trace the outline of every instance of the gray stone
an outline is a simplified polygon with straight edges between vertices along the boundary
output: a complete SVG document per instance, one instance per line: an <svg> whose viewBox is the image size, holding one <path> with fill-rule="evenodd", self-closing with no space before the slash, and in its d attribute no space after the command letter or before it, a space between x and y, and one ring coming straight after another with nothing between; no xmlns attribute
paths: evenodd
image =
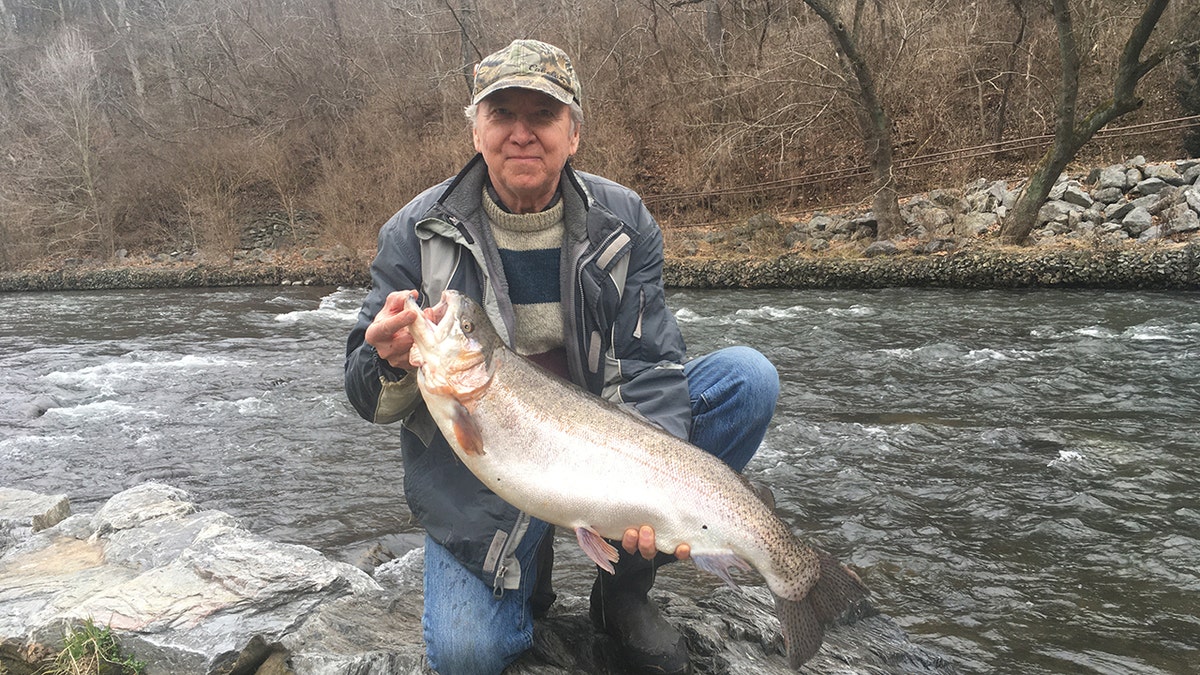
<svg viewBox="0 0 1200 675"><path fill-rule="evenodd" d="M0 487L0 554L26 540L30 535L58 524L72 513L67 495L46 495L24 490Z"/></svg>
<svg viewBox="0 0 1200 675"><path fill-rule="evenodd" d="M1153 240L1161 238L1161 228L1157 225L1152 225L1144 230L1137 237L1137 241L1140 243L1146 243Z"/></svg>
<svg viewBox="0 0 1200 675"><path fill-rule="evenodd" d="M884 255L894 255L898 252L898 248L895 243L889 240L872 242L863 252L863 256L869 258Z"/></svg>
<svg viewBox="0 0 1200 675"><path fill-rule="evenodd" d="M1007 181L996 181L988 188L988 193L994 197L1000 206L1008 210L1012 209L1018 199L1019 193L1015 190L1008 189Z"/></svg>
<svg viewBox="0 0 1200 675"><path fill-rule="evenodd" d="M1092 192L1091 197L1097 202L1108 204L1116 203L1124 197L1125 193L1123 189L1115 187L1097 188Z"/></svg>
<svg viewBox="0 0 1200 675"><path fill-rule="evenodd" d="M809 220L809 228L813 231L824 231L834 223L834 218L824 214L816 214Z"/></svg>
<svg viewBox="0 0 1200 675"><path fill-rule="evenodd" d="M1104 222L1105 218L1103 204L1095 202L1093 204L1082 212L1080 216L1083 221L1094 223L1099 223Z"/></svg>
<svg viewBox="0 0 1200 675"><path fill-rule="evenodd" d="M1055 235L1060 235L1068 233L1073 230L1074 226L1070 221L1070 217L1068 217L1068 221L1064 222L1056 221L1048 221L1046 224L1046 230Z"/></svg>
<svg viewBox="0 0 1200 675"><path fill-rule="evenodd" d="M1200 188L1193 187L1188 189L1184 192L1185 203L1195 212L1200 213Z"/></svg>
<svg viewBox="0 0 1200 675"><path fill-rule="evenodd" d="M1139 182L1133 189L1134 192L1144 195L1153 195L1158 193L1168 187L1168 183L1158 178L1148 178Z"/></svg>
<svg viewBox="0 0 1200 675"><path fill-rule="evenodd" d="M1084 209L1078 205L1059 200L1046 202L1039 210L1038 218L1039 222L1046 222L1065 223L1072 212L1080 212Z"/></svg>
<svg viewBox="0 0 1200 675"><path fill-rule="evenodd" d="M1168 164L1152 164L1145 167L1143 171L1148 179L1158 179L1167 184L1175 186L1180 186L1184 184L1183 176L1172 166Z"/></svg>
<svg viewBox="0 0 1200 675"><path fill-rule="evenodd" d="M1080 186L1077 181L1069 181L1066 185L1061 198L1065 202L1086 208L1092 205L1093 201L1092 197L1084 190Z"/></svg>
<svg viewBox="0 0 1200 675"><path fill-rule="evenodd" d="M1164 191L1159 193L1140 197L1133 199L1130 203L1135 208L1141 208L1145 209L1153 214L1161 209L1168 195Z"/></svg>
<svg viewBox="0 0 1200 675"><path fill-rule="evenodd" d="M962 198L952 191L944 189L937 189L930 192L928 197L930 201L937 205L956 212L964 212L966 209L966 204Z"/></svg>
<svg viewBox="0 0 1200 675"><path fill-rule="evenodd" d="M1144 208L1138 207L1130 211L1122 220L1122 224L1125 230L1134 236L1138 236L1152 226L1153 222L1153 216Z"/></svg>
<svg viewBox="0 0 1200 675"><path fill-rule="evenodd" d="M912 211L912 224L930 233L935 234L946 232L946 228L953 223L953 217L949 211L943 208L931 205L926 207L917 208Z"/></svg>
<svg viewBox="0 0 1200 675"><path fill-rule="evenodd" d="M1163 213L1164 225L1164 236L1190 232L1200 230L1200 215L1186 204L1178 204Z"/></svg>
<svg viewBox="0 0 1200 675"><path fill-rule="evenodd" d="M972 238L982 236L991 228L999 224L999 217L994 213L987 212L981 213L972 212L963 214L955 218L954 229L954 234L961 237Z"/></svg>
<svg viewBox="0 0 1200 675"><path fill-rule="evenodd" d="M1200 179L1200 163L1196 163L1183 170L1181 177L1182 179L1182 184L1188 184L1195 185Z"/></svg>
<svg viewBox="0 0 1200 675"><path fill-rule="evenodd" d="M988 182L982 178L973 182L966 192L965 200L969 211L984 212L994 211L999 206L1003 204L1006 185L1004 181Z"/></svg>
<svg viewBox="0 0 1200 675"><path fill-rule="evenodd" d="M1123 191L1128 187L1127 179L1127 175L1125 167L1118 165L1114 165L1103 168L1100 174L1099 180L1097 185L1098 189L1117 189Z"/></svg>

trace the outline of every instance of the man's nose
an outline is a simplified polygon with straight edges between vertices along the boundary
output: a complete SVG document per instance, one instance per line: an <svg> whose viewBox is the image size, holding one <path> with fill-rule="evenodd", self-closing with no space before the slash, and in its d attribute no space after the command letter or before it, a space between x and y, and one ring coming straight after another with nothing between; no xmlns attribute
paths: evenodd
<svg viewBox="0 0 1200 675"><path fill-rule="evenodd" d="M518 116L514 122L510 136L514 142L521 144L525 144L534 138L532 127L528 122L524 116Z"/></svg>

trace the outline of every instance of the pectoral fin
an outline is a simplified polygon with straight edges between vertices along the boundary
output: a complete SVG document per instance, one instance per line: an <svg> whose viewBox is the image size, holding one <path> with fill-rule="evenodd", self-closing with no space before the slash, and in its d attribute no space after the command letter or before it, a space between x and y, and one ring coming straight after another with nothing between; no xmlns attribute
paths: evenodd
<svg viewBox="0 0 1200 675"><path fill-rule="evenodd" d="M732 588L739 588L729 572L734 568L749 572L752 568L748 563L734 553L726 551L727 552L701 553L691 552L691 558L699 569L716 575Z"/></svg>
<svg viewBox="0 0 1200 675"><path fill-rule="evenodd" d="M475 421L468 410L460 404L456 403L453 411L452 420L454 435L459 446L467 455L480 456L484 454L483 440L482 435Z"/></svg>
<svg viewBox="0 0 1200 675"><path fill-rule="evenodd" d="M597 566L611 574L615 573L613 565L619 558L619 553L613 546L591 527L577 527L575 531L579 545L585 553Z"/></svg>

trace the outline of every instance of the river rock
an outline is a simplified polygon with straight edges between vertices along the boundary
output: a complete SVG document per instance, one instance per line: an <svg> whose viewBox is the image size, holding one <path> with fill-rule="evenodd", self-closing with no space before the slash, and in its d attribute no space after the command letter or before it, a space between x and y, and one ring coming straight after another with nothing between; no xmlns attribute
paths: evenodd
<svg viewBox="0 0 1200 675"><path fill-rule="evenodd" d="M0 487L0 553L26 539L32 534L56 525L70 515L70 504L66 495L44 495L29 491Z"/></svg>
<svg viewBox="0 0 1200 675"><path fill-rule="evenodd" d="M240 674L270 673L382 675L428 673L421 632L423 549L415 549L376 568L373 577L346 563L334 562L309 547L269 541L240 527L228 513L199 509L182 490L160 483L145 483L114 496L94 514L70 516L34 533L31 527L0 553L0 671L27 672L36 659L59 650L64 628L89 618L111 628L125 654L146 662L145 675ZM687 638L697 675L792 673L781 653L772 599L766 588L749 586L736 591L724 588L690 597L656 589L652 596ZM827 632L823 648L805 667L815 672L862 673L948 673L954 670L943 654L912 644L898 625L863 602ZM510 675L553 675L561 673L607 673L621 670L608 638L593 631L587 616L587 589L559 589L559 602L536 624L534 648L505 671ZM62 510L60 497L40 499L22 490L0 491L0 511L24 522Z"/></svg>

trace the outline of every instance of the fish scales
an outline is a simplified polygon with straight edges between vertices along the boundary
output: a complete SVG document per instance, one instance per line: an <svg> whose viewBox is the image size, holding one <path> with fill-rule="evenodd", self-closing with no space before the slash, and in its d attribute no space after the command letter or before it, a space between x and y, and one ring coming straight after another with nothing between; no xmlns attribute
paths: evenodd
<svg viewBox="0 0 1200 675"><path fill-rule="evenodd" d="M500 442L485 444L485 454L471 459L479 473L493 477L488 486L508 501L530 504L530 514L551 521L569 516L571 528L590 525L606 538L619 539L630 523L655 523L656 539L663 551L674 551L679 544L688 543L694 555L732 550L749 561L763 560L758 569L779 567L778 562L766 562L772 549L785 551L784 561L804 556L788 530L778 519L770 518L767 506L739 480L727 486L729 470L723 463L614 406L597 405L597 400L546 376L528 361L505 354L489 388L471 414L482 428L495 430ZM748 530L740 540L730 540L725 534L741 527ZM801 598L807 587L788 593ZM756 541L771 542L767 547L755 546ZM502 477L519 474L519 479Z"/></svg>
<svg viewBox="0 0 1200 675"><path fill-rule="evenodd" d="M732 584L731 567L753 568L761 574L774 596L790 664L799 666L819 649L823 628L867 592L855 574L823 552L801 542L743 478L718 459L647 422L633 413L553 376L506 348L478 305L459 293L447 291L429 319L422 315L411 326L415 344L411 359L419 366L418 383L432 417L465 465L498 496L533 516L556 525L574 529L585 552L599 565L610 569L616 553L599 538L620 540L626 529L647 524L654 528L659 549L669 553L686 543L696 564ZM421 312L410 298L408 308Z"/></svg>

